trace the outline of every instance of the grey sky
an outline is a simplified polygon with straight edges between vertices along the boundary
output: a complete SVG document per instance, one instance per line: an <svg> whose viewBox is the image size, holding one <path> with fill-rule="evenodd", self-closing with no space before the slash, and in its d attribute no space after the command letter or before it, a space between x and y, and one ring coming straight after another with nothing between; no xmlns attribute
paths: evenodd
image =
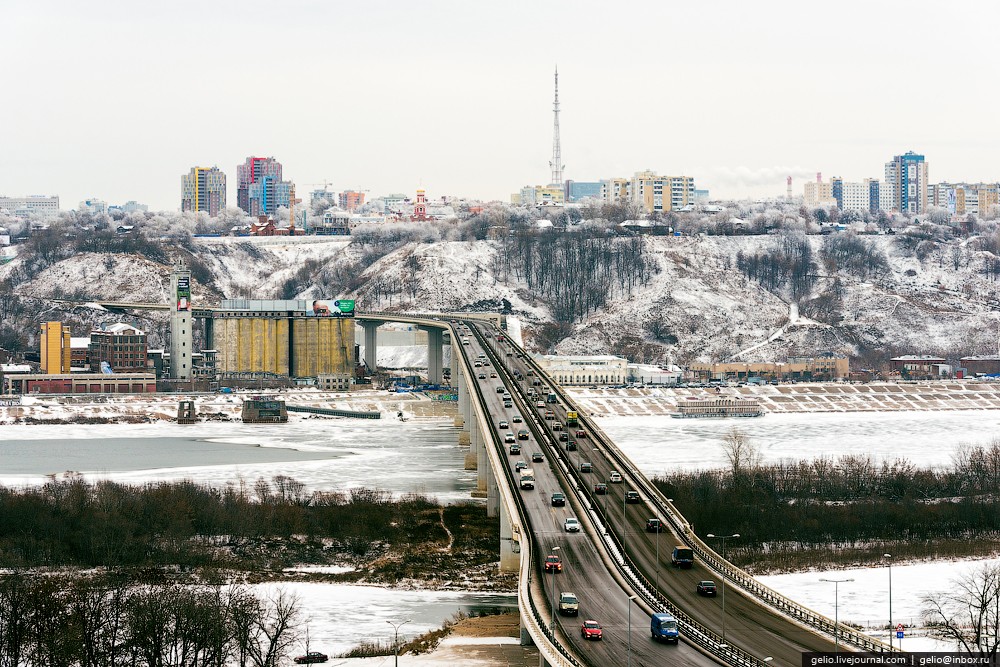
<svg viewBox="0 0 1000 667"><path fill-rule="evenodd" d="M798 194L804 176L880 177L884 161L909 149L927 154L931 180L1000 180L994 117L999 100L994 36L1000 5L985 1L954 6L912 1L780 2L413 2L408 1L314 2L308 0L156 3L110 0L6 0L1 11L0 195L59 194L65 209L92 195L116 204L132 198L158 209L179 208L181 175L194 165L221 167L229 176L229 205L235 205L235 166L249 155L276 156L302 195L326 179L337 189L364 188L375 194L426 188L429 197L461 195L505 200L522 185L547 183L551 141L552 69L559 63L565 176L577 180L596 180L650 168L665 174L691 174L716 197L784 193L784 175L795 174Z"/></svg>

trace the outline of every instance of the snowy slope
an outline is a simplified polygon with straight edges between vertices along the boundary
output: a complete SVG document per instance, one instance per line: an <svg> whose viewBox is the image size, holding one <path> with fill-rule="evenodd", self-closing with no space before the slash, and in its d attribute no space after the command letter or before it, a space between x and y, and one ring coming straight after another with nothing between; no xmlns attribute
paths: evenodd
<svg viewBox="0 0 1000 667"><path fill-rule="evenodd" d="M742 351L741 361L771 360L828 350L851 355L873 348L920 354L977 354L996 353L1000 323L992 309L1000 302L1000 288L983 272L984 253L956 240L918 259L892 236L864 237L887 254L891 272L875 281L862 281L841 271L837 275L842 286L841 321L832 325L797 316L792 304L749 280L736 267L736 254L770 248L776 241L770 236L649 237L647 248L660 267L648 282L572 327L554 348L559 353L618 353L640 362L722 360ZM499 245L492 241L441 241L433 243L409 243L380 257L346 240L254 244L242 239L216 239L196 245L196 256L214 276L208 288L195 283L195 296L207 304L224 297L278 298L286 281L301 270L298 297L356 297L361 311L508 310L523 321L524 339L530 348L540 327L551 322L549 305L517 280L501 281L495 270ZM75 287L116 300L163 301L169 268L134 256L85 254L62 261L15 289L18 294L42 298L70 293ZM808 236L809 242L818 253L824 237ZM825 276L816 281L817 293L833 283ZM659 319L660 340L653 340L651 325ZM954 267L955 247L962 253L958 269ZM0 267L0 279L17 263Z"/></svg>

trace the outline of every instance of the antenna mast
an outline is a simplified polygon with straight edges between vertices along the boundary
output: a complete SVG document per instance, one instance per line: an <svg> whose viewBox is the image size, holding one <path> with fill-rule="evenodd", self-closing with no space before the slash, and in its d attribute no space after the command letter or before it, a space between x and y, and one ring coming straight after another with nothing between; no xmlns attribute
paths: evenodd
<svg viewBox="0 0 1000 667"><path fill-rule="evenodd" d="M555 93L553 110L554 114L553 145L553 154L550 162L551 174L551 179L550 186L563 187L563 170L565 165L562 164L560 135L559 114L558 81L558 69L556 66L555 73Z"/></svg>

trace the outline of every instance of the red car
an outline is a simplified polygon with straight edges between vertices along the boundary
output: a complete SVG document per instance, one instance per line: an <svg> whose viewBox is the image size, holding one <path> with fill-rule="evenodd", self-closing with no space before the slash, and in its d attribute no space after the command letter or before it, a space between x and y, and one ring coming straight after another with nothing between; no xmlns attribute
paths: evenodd
<svg viewBox="0 0 1000 667"><path fill-rule="evenodd" d="M594 620L587 620L582 624L581 633L582 638L590 640L602 640L602 628L600 624Z"/></svg>
<svg viewBox="0 0 1000 667"><path fill-rule="evenodd" d="M577 430L576 433L576 437L579 438L585 438L587 437L587 433L583 430Z"/></svg>
<svg viewBox="0 0 1000 667"><path fill-rule="evenodd" d="M556 555L550 555L545 558L544 569L545 572L561 572L563 567L560 557Z"/></svg>
<svg viewBox="0 0 1000 667"><path fill-rule="evenodd" d="M297 664L302 664L323 663L328 661L328 655L319 652L311 651L303 655L294 658L294 662Z"/></svg>

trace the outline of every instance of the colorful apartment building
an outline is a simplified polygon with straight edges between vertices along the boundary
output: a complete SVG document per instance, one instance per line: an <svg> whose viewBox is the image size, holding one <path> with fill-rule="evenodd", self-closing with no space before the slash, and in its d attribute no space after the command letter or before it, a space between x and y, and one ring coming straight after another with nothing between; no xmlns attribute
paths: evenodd
<svg viewBox="0 0 1000 667"><path fill-rule="evenodd" d="M59 322L46 322L41 325L40 353L41 369L42 374L53 374L70 373L72 353L70 328Z"/></svg>
<svg viewBox="0 0 1000 667"><path fill-rule="evenodd" d="M182 196L181 211L187 211L198 212L205 211L213 218L226 208L226 174L214 166L210 168L200 167L192 167L189 173L182 176Z"/></svg>
<svg viewBox="0 0 1000 667"><path fill-rule="evenodd" d="M272 157L257 157L251 156L246 159L245 163L237 166L237 205L244 211L254 217L264 215L273 217L279 207L289 208L293 184L282 179L282 165Z"/></svg>
<svg viewBox="0 0 1000 667"><path fill-rule="evenodd" d="M629 202L641 205L647 213L674 211L695 202L695 185L693 177L685 176L663 176L647 170L637 172L629 179L615 178L602 181L601 196L605 204Z"/></svg>

